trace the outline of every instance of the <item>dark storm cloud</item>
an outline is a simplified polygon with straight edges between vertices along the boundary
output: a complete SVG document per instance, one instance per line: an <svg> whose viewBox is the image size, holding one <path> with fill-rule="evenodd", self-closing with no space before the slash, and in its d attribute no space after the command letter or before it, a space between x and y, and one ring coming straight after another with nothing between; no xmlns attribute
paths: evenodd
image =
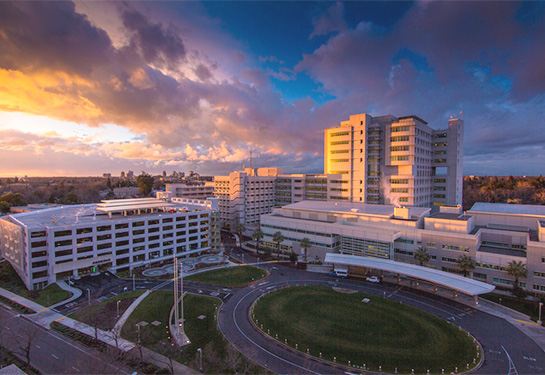
<svg viewBox="0 0 545 375"><path fill-rule="evenodd" d="M84 15L75 13L74 3L64 1L52 2L1 2L0 4L0 67L7 69L30 71L41 70L45 67L85 76L108 61L114 53L110 39L105 32L92 26Z"/></svg>
<svg viewBox="0 0 545 375"><path fill-rule="evenodd" d="M133 34L131 41L131 45L140 50L143 57L146 63L154 63L162 65L166 64L171 68L176 66L176 63L183 61L186 55L186 50L182 39L178 36L174 30L167 29L160 24L152 23L141 13L132 9L127 9L120 12L124 27Z"/></svg>

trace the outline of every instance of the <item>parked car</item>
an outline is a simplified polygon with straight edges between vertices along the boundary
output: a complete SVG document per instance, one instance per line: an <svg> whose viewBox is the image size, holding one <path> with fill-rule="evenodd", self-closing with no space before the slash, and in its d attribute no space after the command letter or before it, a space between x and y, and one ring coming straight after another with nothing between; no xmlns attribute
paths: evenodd
<svg viewBox="0 0 545 375"><path fill-rule="evenodd" d="M379 283L380 281L381 280L377 277L375 276L371 276L366 278L367 281L375 283Z"/></svg>

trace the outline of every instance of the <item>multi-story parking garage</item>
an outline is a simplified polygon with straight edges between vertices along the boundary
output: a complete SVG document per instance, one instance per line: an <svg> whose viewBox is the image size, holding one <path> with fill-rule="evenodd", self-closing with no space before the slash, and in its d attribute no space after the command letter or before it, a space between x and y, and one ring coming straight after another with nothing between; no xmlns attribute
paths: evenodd
<svg viewBox="0 0 545 375"><path fill-rule="evenodd" d="M29 289L40 289L57 280L97 272L102 269L121 270L168 260L175 256L184 256L218 248L220 243L218 216L218 202L216 198L204 200L174 198L168 201L151 198L110 200L95 204L65 206L6 216L0 220L0 243L2 256L9 261Z"/></svg>

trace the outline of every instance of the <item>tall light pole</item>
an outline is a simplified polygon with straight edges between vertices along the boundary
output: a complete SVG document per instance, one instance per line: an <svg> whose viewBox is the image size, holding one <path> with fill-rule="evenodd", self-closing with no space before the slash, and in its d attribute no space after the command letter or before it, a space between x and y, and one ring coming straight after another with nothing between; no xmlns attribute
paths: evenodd
<svg viewBox="0 0 545 375"><path fill-rule="evenodd" d="M120 315L119 310L119 305L121 301L122 300L118 300L117 303L117 317L118 319Z"/></svg>
<svg viewBox="0 0 545 375"><path fill-rule="evenodd" d="M542 324L541 318L541 314L543 303L544 302L539 302L539 318L537 323L541 326Z"/></svg>
<svg viewBox="0 0 545 375"><path fill-rule="evenodd" d="M91 303L90 296L90 290L91 289L87 288L88 297L88 301L89 307Z"/></svg>
<svg viewBox="0 0 545 375"><path fill-rule="evenodd" d="M202 352L201 348L198 348L197 351L200 355L200 371L202 371Z"/></svg>

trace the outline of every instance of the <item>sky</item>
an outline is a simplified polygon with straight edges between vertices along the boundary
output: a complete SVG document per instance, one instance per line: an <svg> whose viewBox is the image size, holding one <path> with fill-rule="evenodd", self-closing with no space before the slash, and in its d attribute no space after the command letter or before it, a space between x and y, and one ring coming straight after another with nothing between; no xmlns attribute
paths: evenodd
<svg viewBox="0 0 545 375"><path fill-rule="evenodd" d="M323 173L323 131L358 113L401 116L418 115L436 129L446 128L451 117L458 118L462 111L465 124L464 175L545 175L545 2L429 1L368 1L332 2L295 1L77 2L64 1L0 2L0 176L88 176L127 171L155 173L192 170L204 175L221 175L251 165L255 167L283 167L286 173Z"/></svg>

